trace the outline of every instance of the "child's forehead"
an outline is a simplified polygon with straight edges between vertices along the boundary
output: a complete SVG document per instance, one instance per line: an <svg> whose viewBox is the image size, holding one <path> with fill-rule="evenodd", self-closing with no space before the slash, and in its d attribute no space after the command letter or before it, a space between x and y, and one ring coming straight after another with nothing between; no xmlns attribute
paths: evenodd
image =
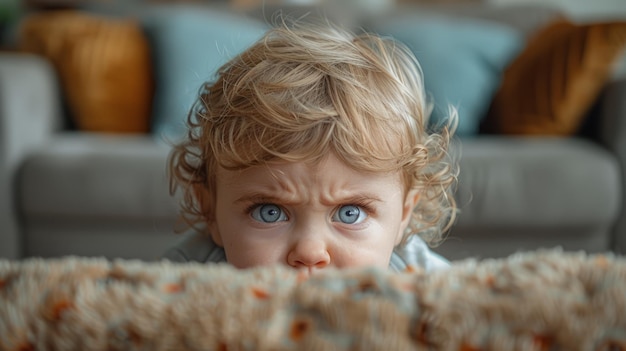
<svg viewBox="0 0 626 351"><path fill-rule="evenodd" d="M272 160L261 164L234 170L228 170L222 167L218 167L217 174L218 181L223 184L230 184L243 182L250 184L275 183L279 184L288 179L296 181L321 182L335 180L337 183L340 179L348 183L357 183L374 184L378 182L393 183L398 182L400 185L401 172L375 172L358 169L342 160L333 153L319 159L302 161Z"/></svg>

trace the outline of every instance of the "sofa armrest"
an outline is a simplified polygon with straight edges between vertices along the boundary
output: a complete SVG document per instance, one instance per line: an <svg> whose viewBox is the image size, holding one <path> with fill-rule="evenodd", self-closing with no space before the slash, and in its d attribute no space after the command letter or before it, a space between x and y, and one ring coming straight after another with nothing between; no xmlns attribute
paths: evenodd
<svg viewBox="0 0 626 351"><path fill-rule="evenodd" d="M599 142L613 153L620 163L622 172L622 179L626 179L626 76L610 82L604 91L598 103L598 108L594 117L596 119ZM626 187L622 180L623 188L618 190L622 192L622 207L620 215L616 224L613 230L613 249L617 252L622 253L626 253Z"/></svg>
<svg viewBox="0 0 626 351"><path fill-rule="evenodd" d="M0 244L0 257L9 258L18 258L22 256L22 249L17 209L16 179L20 164L29 151L44 143L54 131L58 130L62 124L62 111L60 95L60 87L54 70L49 62L38 56L19 53L0 53Z"/></svg>

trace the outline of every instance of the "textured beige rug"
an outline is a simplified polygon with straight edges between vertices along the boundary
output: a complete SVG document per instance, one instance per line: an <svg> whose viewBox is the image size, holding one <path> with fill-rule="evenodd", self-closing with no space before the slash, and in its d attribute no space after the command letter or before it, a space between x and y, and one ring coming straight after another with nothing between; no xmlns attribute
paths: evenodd
<svg viewBox="0 0 626 351"><path fill-rule="evenodd" d="M609 255L589 255L556 251L537 251L512 256L506 259L456 262L450 270L427 274L419 271L400 273L365 269L327 272L310 278L280 267L237 270L225 265L180 264L79 258L13 261L0 261L0 350L465 350L598 350L607 351L626 350L626 259Z"/></svg>

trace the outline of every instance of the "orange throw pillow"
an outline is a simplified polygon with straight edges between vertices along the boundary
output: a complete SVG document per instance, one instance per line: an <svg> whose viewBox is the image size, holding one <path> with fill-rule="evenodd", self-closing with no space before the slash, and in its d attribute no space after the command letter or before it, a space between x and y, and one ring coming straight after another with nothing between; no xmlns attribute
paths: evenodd
<svg viewBox="0 0 626 351"><path fill-rule="evenodd" d="M505 71L502 84L494 98L484 124L486 132L509 134L540 135L571 135L577 133L586 114L597 98L610 75L615 64L626 46L626 22L612 22L575 24L563 19L559 19L542 29L531 38L523 51Z"/></svg>
<svg viewBox="0 0 626 351"><path fill-rule="evenodd" d="M58 72L72 117L78 129L85 131L141 133L148 132L153 89L151 62L148 43L139 25L132 20L98 17L77 11L54 11L34 14L26 18L21 25L19 43L21 50L45 56L52 62Z"/></svg>

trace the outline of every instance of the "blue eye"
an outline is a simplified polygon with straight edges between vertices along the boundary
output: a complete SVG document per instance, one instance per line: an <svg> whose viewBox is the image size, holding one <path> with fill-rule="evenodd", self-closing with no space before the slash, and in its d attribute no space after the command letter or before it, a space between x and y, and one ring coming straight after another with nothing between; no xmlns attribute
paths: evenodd
<svg viewBox="0 0 626 351"><path fill-rule="evenodd" d="M363 222L367 218L367 214L363 209L358 206L352 205L344 205L337 210L333 216L332 220L337 222L341 222L347 224L357 224Z"/></svg>
<svg viewBox="0 0 626 351"><path fill-rule="evenodd" d="M287 217L283 210L279 206L272 204L265 204L257 206L252 210L251 214L252 218L260 222L269 223L273 223L281 221L286 221Z"/></svg>

